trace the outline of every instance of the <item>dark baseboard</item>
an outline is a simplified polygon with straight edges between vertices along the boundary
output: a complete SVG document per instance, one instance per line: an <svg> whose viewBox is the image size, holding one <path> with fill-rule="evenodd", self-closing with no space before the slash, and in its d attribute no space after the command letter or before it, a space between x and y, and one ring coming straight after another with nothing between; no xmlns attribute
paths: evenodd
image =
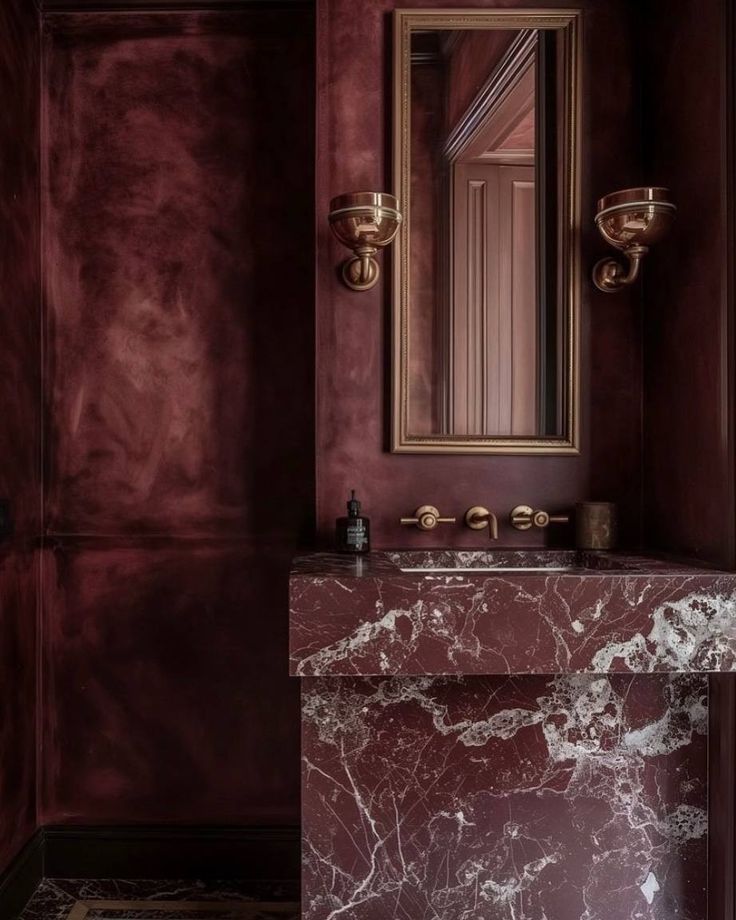
<svg viewBox="0 0 736 920"><path fill-rule="evenodd" d="M0 919L14 920L44 878L102 879L197 879L201 880L230 879L297 882L300 876L300 830L294 826L218 827L82 826L46 826L38 831L0 877Z"/></svg>
<svg viewBox="0 0 736 920"><path fill-rule="evenodd" d="M38 831L24 847L0 877L0 916L5 920L15 920L43 879L43 864L44 846L43 831Z"/></svg>
<svg viewBox="0 0 736 920"><path fill-rule="evenodd" d="M295 881L300 877L300 832L298 827L174 827L48 826L43 829L44 849L44 876L50 878L98 879L103 878L192 879L242 879Z"/></svg>

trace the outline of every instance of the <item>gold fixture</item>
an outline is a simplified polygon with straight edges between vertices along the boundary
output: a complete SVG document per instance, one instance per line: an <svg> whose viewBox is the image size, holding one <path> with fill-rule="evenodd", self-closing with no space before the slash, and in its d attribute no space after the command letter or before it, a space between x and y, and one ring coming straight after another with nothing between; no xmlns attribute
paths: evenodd
<svg viewBox="0 0 736 920"><path fill-rule="evenodd" d="M581 30L583 15L582 10L558 9L484 9L428 10L419 8L394 10L393 79L393 172L396 193L401 202L404 222L393 259L393 334L391 451L395 453L539 455L574 455L579 453L580 430L580 308L581 286L580 238L581 206L581 139L580 120L582 103ZM561 419L560 434L536 436L495 436L414 433L411 429L409 390L413 371L409 332L412 296L411 264L415 247L411 240L412 196L411 126L412 122L411 78L412 36L437 30L452 38L452 33L465 30L536 30L553 33L556 44L555 58L559 69L558 115L559 167L557 178L559 192L555 223L559 250L558 312L566 330L560 351Z"/></svg>
<svg viewBox="0 0 736 920"><path fill-rule="evenodd" d="M551 515L547 512L542 510L534 510L531 506L522 504L515 507L510 514L510 522L515 529L522 531L528 530L533 527L542 528L546 528L550 523L569 524L569 515Z"/></svg>
<svg viewBox="0 0 736 920"><path fill-rule="evenodd" d="M615 503L605 502L581 502L576 505L575 521L576 527L576 545L577 549L596 550L609 550L615 548L617 540L617 507Z"/></svg>
<svg viewBox="0 0 736 920"><path fill-rule="evenodd" d="M343 282L352 290L361 291L369 290L377 283L380 273L379 265L375 257L378 249L389 245L394 239L402 221L397 199L388 193L365 192L354 192L332 198L328 219L332 232L339 241L356 254L344 263L342 269Z"/></svg>
<svg viewBox="0 0 736 920"><path fill-rule="evenodd" d="M423 505L416 509L413 517L407 517L399 519L402 525L412 525L423 531L427 531L435 529L438 524L443 523L451 524L456 522L456 517L441 517L437 508L431 505Z"/></svg>
<svg viewBox="0 0 736 920"><path fill-rule="evenodd" d="M480 530L488 526L491 540L498 540L498 522L495 514L482 506L474 506L467 510L464 518L466 526L475 530Z"/></svg>
<svg viewBox="0 0 736 920"><path fill-rule="evenodd" d="M628 261L628 267L624 267L614 259L602 259L593 268L593 279L597 288L604 292L615 292L634 283L639 276L642 261L652 244L661 240L668 231L676 213L676 207L669 199L669 190L661 187L643 187L622 190L608 195L599 200L595 223L604 239L612 246L622 251Z"/></svg>

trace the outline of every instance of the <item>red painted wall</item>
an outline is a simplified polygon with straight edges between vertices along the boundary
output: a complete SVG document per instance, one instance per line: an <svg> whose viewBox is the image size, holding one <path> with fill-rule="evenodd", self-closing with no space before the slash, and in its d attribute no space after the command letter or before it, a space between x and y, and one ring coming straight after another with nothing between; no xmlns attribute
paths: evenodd
<svg viewBox="0 0 736 920"><path fill-rule="evenodd" d="M2 370L0 374L1 437L0 466L0 497L12 498L16 523L14 539L0 544L0 766L0 872L32 834L36 825L36 641L38 562L32 539L40 530L39 430L40 426L40 289L38 195L38 18L32 5L24 0L9 0L0 5L0 95L4 101L0 113L0 225L1 229L0 262Z"/></svg>
<svg viewBox="0 0 736 920"><path fill-rule="evenodd" d="M510 509L521 501L552 510L567 508L581 498L609 499L621 503L624 540L633 546L639 539L641 379L638 291L612 297L597 293L587 279L589 268L605 249L592 222L597 196L638 181L638 89L635 83L634 9L615 0L582 0L568 5L584 9L582 161L582 247L583 283L582 452L578 458L393 455L387 452L389 408L388 350L391 297L389 280L367 293L355 294L342 286L335 270L346 252L331 238L326 220L331 195L364 188L390 191L391 59L391 12L395 6L468 7L467 0L417 0L411 3L381 0L362 6L360 37L354 32L355 8L353 0L318 0L318 56L317 221L318 247L317 314L317 508L319 535L323 545L331 541L335 517L341 513L348 489L357 488L372 522L375 546L487 545L488 531L472 532L458 525L427 533L399 526L398 519L423 503L436 504L443 513L460 517L469 506L482 503L503 518L501 543L535 544L554 535L519 534L506 523ZM518 5L510 0L475 5L485 8L506 8ZM391 277L384 256L384 279ZM538 6L560 6L553 1Z"/></svg>
<svg viewBox="0 0 736 920"><path fill-rule="evenodd" d="M288 559L313 524L313 65L311 13L241 12L160 14L51 14L45 20L44 222L47 356L46 547L44 559L43 746L42 821L227 823L294 822L298 819L299 718L297 685L287 677L287 583Z"/></svg>
<svg viewBox="0 0 736 920"><path fill-rule="evenodd" d="M358 42L352 0L319 0L317 184L317 418L314 405L313 132L313 27L308 13L48 14L44 36L43 188L45 317L45 519L39 516L38 139L36 21L30 4L11 0L0 7L0 87L7 102L0 119L3 309L0 313L4 450L0 458L0 494L15 498L18 537L0 555L0 691L5 707L0 734L0 867L35 829L36 571L30 541L44 531L40 821L287 823L298 820L298 688L286 676L286 575L290 553L312 536L316 503L319 538L327 543L349 487L359 488L373 520L376 544L484 546L488 536L456 528L429 535L398 528L398 516L429 500L456 516L478 501L503 514L521 499L556 510L584 497L612 498L622 505L626 542L638 540L641 500L641 315L637 292L609 298L587 284L588 267L606 250L591 223L597 196L642 179L635 36L646 16L614 0L577 0L584 12L583 228L583 452L579 458L393 456L387 452L389 286L354 295L339 284L335 269L346 253L330 238L325 218L331 195L359 187L390 188L390 0L363 5ZM648 542L717 561L727 543L730 477L724 456L726 397L714 353L724 286L713 281L724 236L710 226L693 244L683 224L647 265L644 487ZM718 41L715 0L701 16L690 3L675 19L653 0L649 28L666 23L647 83L654 121L645 139L654 181L671 183L683 214L717 208L715 139L704 136L720 100L706 68L678 68L679 52L698 62ZM541 538L504 530L502 541L528 543ZM710 166L696 177L684 166L698 156ZM678 122L677 86L693 118ZM467 5L461 0L417 0L417 5ZM673 496L684 505L667 516Z"/></svg>
<svg viewBox="0 0 736 920"><path fill-rule="evenodd" d="M669 236L648 258L644 278L644 528L647 545L726 567L736 567L734 504L733 427L736 420L733 384L726 371L729 355L733 361L733 290L729 290L728 269L733 262L733 239L728 239L725 159L728 124L724 101L726 41L734 26L725 24L726 2L678 2L676 17L665 0L651 0L646 9L648 34L657 35L644 59L642 81L649 101L642 124L647 181L670 187L679 214Z"/></svg>

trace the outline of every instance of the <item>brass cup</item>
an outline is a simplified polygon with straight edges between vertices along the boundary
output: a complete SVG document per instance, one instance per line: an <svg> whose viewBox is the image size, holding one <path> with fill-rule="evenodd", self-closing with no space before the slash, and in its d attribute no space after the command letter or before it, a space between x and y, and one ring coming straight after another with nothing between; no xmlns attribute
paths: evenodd
<svg viewBox="0 0 736 920"><path fill-rule="evenodd" d="M594 267L593 278L596 287L603 292L615 292L635 282L639 276L642 259L651 245L661 240L669 230L677 209L669 199L669 189L657 187L641 187L619 191L599 199L595 223L606 242L624 253L628 260L628 269L612 258L600 260Z"/></svg>
<svg viewBox="0 0 736 920"><path fill-rule="evenodd" d="M605 502L581 502L576 505L575 523L576 527L576 548L583 550L610 550L616 547L618 535L618 525L617 508L615 503Z"/></svg>
<svg viewBox="0 0 736 920"><path fill-rule="evenodd" d="M351 289L357 291L369 290L376 284L380 275L379 265L375 258L378 249L389 245L394 239L402 221L397 199L388 193L356 192L338 196L332 199L328 219L332 232L341 243L354 252L354 257L343 263L342 274L344 283Z"/></svg>

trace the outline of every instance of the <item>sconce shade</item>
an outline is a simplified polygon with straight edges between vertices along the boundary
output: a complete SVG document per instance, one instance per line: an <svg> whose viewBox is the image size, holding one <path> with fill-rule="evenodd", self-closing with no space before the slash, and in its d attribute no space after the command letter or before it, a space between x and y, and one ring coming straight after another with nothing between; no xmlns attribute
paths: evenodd
<svg viewBox="0 0 736 920"><path fill-rule="evenodd" d="M628 270L612 259L604 259L597 263L593 272L593 280L598 289L605 292L615 292L633 283L638 277L642 260L651 245L660 241L669 230L677 209L669 198L669 190L661 187L639 187L618 191L599 199L595 223L606 242L626 255L629 261Z"/></svg>
<svg viewBox="0 0 736 920"><path fill-rule="evenodd" d="M356 254L343 265L342 276L347 286L356 291L367 290L376 284L380 271L375 256L379 248L389 245L395 237L402 220L397 199L391 194L374 192L354 192L332 198L328 220L333 233L338 240Z"/></svg>
<svg viewBox="0 0 736 920"><path fill-rule="evenodd" d="M670 202L668 189L651 187L622 190L599 199L598 212L595 219L600 232L609 244L622 250L631 245L644 245L648 246L661 240L669 229L676 211L676 206Z"/></svg>

